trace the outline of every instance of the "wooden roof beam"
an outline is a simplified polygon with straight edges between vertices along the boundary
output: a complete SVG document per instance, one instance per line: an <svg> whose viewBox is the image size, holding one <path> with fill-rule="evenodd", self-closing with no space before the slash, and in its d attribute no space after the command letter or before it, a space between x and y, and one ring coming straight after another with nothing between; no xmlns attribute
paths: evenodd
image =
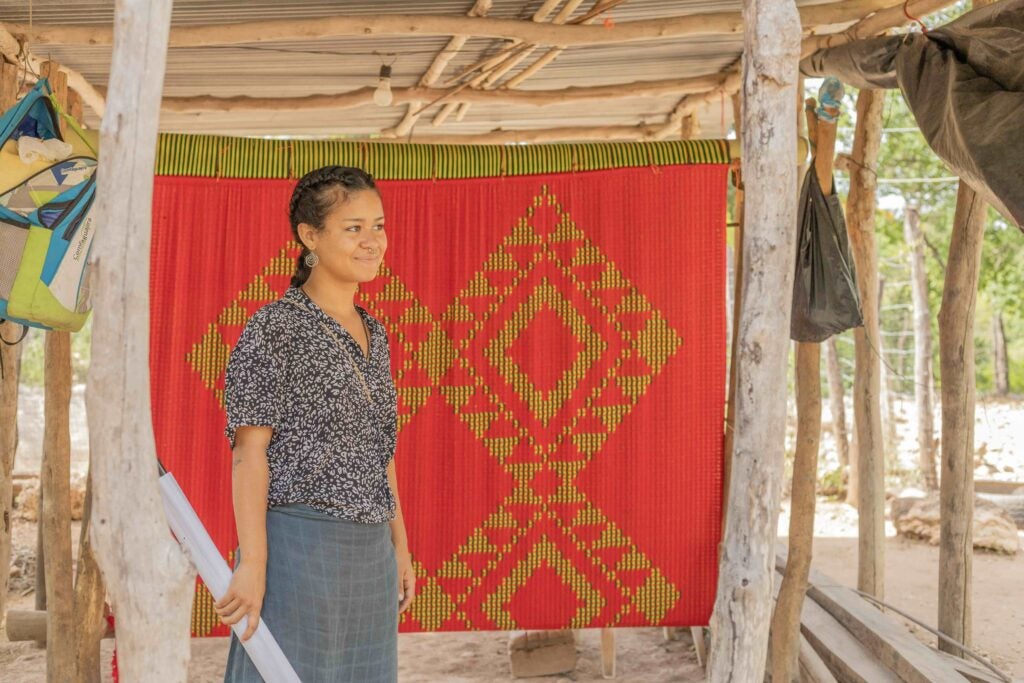
<svg viewBox="0 0 1024 683"><path fill-rule="evenodd" d="M542 107L570 103L636 97L653 97L705 92L720 87L722 79L721 73L715 73L687 78L637 82L603 86L574 86L557 90L489 90L465 89L445 101ZM317 94L293 98L240 96L222 97L204 95L185 97L164 97L162 103L163 111L184 112L216 111L220 112L343 109L358 107L372 103L374 87L364 87L356 90L338 94ZM394 104L403 104L433 101L448 94L446 89L415 87L411 88L397 88L392 91Z"/></svg>
<svg viewBox="0 0 1024 683"><path fill-rule="evenodd" d="M40 59L23 49L23 45L16 35L7 30L0 24L0 54L7 62L20 65L26 61L30 72L30 80L34 80L35 76L31 72L39 73L45 60ZM90 107L98 116L102 117L106 107L105 99L80 73L64 65L60 65L60 71L66 74L69 88L78 93L84 103Z"/></svg>
<svg viewBox="0 0 1024 683"><path fill-rule="evenodd" d="M382 14L378 15L341 16L174 27L171 31L170 47L197 47L219 45L254 44L292 40L312 40L353 36L409 35L428 36L472 35L477 37L510 39L533 44L566 46L601 45L668 39L686 36L740 34L742 30L742 12L724 11L616 23L612 29L601 25L538 23L526 20L463 16ZM35 45L112 45L113 29L109 26L85 26L6 23L3 28ZM844 0L837 2L803 7L799 9L802 26L832 25L857 21L881 10L894 8L901 13L902 2L898 0Z"/></svg>

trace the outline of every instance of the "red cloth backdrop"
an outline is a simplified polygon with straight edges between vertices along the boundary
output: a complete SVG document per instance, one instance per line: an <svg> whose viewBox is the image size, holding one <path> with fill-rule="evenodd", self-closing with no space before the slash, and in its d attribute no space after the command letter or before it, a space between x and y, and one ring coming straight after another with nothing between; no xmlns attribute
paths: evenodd
<svg viewBox="0 0 1024 683"><path fill-rule="evenodd" d="M418 579L418 598L401 619L401 631L706 625L714 601L719 533L725 361L725 165L684 165L515 177L381 182L390 245L380 274L357 298L390 329L393 374L400 393L400 428L396 458L400 495ZM294 181L157 176L152 251L152 394L158 455L177 479L227 559L237 543L232 513L230 453L223 433L223 371L246 318L286 289L295 259L285 212ZM197 635L224 635L205 587L198 583L192 630Z"/></svg>

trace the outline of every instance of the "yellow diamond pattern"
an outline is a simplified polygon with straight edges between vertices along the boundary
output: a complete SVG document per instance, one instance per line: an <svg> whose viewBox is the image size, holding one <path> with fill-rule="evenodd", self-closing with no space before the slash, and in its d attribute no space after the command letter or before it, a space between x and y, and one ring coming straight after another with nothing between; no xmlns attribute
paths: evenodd
<svg viewBox="0 0 1024 683"><path fill-rule="evenodd" d="M400 386L399 393L407 412L399 415L399 427L405 426L428 400L434 388L516 483L512 491L442 566L435 578L416 562L420 594L403 618L412 618L426 630L438 629L453 616L472 627L460 605L542 517L551 517L573 543L630 600L606 625L613 626L633 611L641 612L652 623L657 623L679 598L680 593L622 530L589 501L574 480L600 450L682 342L682 338L596 244L592 243L545 186L478 271L436 319L385 263L379 272L385 283L376 300L409 304L396 319L389 319L379 308L374 311L388 327L393 343L409 351L410 360L395 371L396 383L417 363L430 379L430 386ZM541 443L490 388L465 353L475 336L483 331L504 301L543 259L549 260L606 316L625 344L625 350L567 426L549 443ZM606 340L592 328L555 286L544 278L486 349L486 357L514 388L539 421L545 423L565 404L582 378L608 348ZM553 308L585 348L551 392L540 391L506 354L510 345L543 305ZM584 602L567 626L573 628L589 627L605 605L605 598L546 535L541 537L494 592L483 599L485 613L501 628L517 628L505 606L541 563L546 561ZM217 329L218 325L243 325L248 314L240 302L266 302L278 297L264 277L292 273L297 246L289 242L219 315L186 357L191 366L223 405L223 391L218 389L230 350ZM219 623L209 599L198 593L192 631L202 636ZM559 476L559 486L548 498L538 495L528 483L546 467ZM531 222L538 207L553 207L560 214L554 230L541 237ZM472 377L473 385L453 386L439 383L456 363ZM648 313L645 327L635 335L619 325L619 315ZM509 462L516 445L526 442L540 458L540 462ZM581 504L576 516L568 525L556 516L548 504ZM641 358L651 371L629 377L618 372L624 360ZM484 391L494 409L485 412L465 410L475 390ZM573 461L550 460L567 438L584 457ZM437 578L469 579L467 591L455 596L445 592ZM573 268L604 263L602 275L592 283L578 279ZM514 436L489 437L488 431L499 417L514 424L518 433ZM628 401L617 405L595 405L612 382ZM523 269L507 249L533 245L539 250ZM499 548L487 541L486 529L512 529L511 541ZM509 505L537 506L530 521L518 528ZM418 345L404 334L402 325L430 325L430 331ZM647 571L646 581L634 591L620 581L621 573ZM581 417L595 417L606 429L598 433L576 431ZM467 338L457 345L447 332L451 323L469 324ZM477 576L465 560L468 554L492 556ZM515 272L510 283L498 288L487 279L488 272ZM477 316L464 300L481 296L492 299L486 310ZM588 543L576 532L586 526L601 526L600 540ZM552 247L574 244L573 256L564 263ZM621 559L615 563L605 562L600 553L621 549ZM623 292L617 304L608 305L600 292Z"/></svg>

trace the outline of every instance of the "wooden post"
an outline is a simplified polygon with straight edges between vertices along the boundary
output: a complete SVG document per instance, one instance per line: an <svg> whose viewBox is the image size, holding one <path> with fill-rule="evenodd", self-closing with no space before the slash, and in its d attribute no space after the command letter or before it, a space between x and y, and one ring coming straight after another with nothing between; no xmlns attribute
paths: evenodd
<svg viewBox="0 0 1024 683"><path fill-rule="evenodd" d="M14 461L18 443L18 388L21 345L11 345L0 341L0 366L3 375L0 379L0 517L0 589L0 625L5 621L12 544L12 494ZM16 104L18 87L17 66L0 61L0 110L5 110ZM12 343L19 338L22 332L21 326L4 321L0 326L0 337Z"/></svg>
<svg viewBox="0 0 1024 683"><path fill-rule="evenodd" d="M927 271L925 264L923 234L920 226L919 213L916 206L907 203L904 219L904 236L911 253L911 276L914 329L915 360L914 386L916 407L918 418L918 437L919 463L925 487L930 491L938 488L935 453L932 386L932 343L930 306L928 296Z"/></svg>
<svg viewBox="0 0 1024 683"><path fill-rule="evenodd" d="M124 681L186 682L189 656L189 621L194 591L194 574L187 559L170 534L157 485L158 474L151 416L149 376L149 262L150 242L152 195L158 120L167 49L171 0L117 0L113 25L115 33L105 115L101 127L101 154L95 220L100 227L90 258L94 278L93 349L87 393L93 490L91 517L91 538L116 619L119 670Z"/></svg>
<svg viewBox="0 0 1024 683"><path fill-rule="evenodd" d="M850 190L847 205L847 220L852 254L855 261L864 325L854 330L856 364L853 396L856 437L859 537L858 554L858 588L881 599L884 594L884 448L880 410L880 388L878 298L878 262L875 244L876 167L881 140L881 125L884 91L864 89L858 95L857 116L850 171Z"/></svg>
<svg viewBox="0 0 1024 683"><path fill-rule="evenodd" d="M735 169L734 219L736 223L733 248L734 258L734 287L730 350L730 357L723 454L723 501L728 501L730 485L734 438L735 410L735 399L737 380L738 334L742 296L743 272L743 234L744 212L744 192L742 178L742 167L737 165ZM741 135L741 97L738 93L732 99L735 127L738 139ZM728 514L728 505L723 504L723 530Z"/></svg>
<svg viewBox="0 0 1024 683"><path fill-rule="evenodd" d="M797 185L792 153L797 144L796 123L793 113L800 43L800 20L791 0L744 0L744 100L742 128L745 197L744 266L740 325L735 329L738 341L734 450L716 602L712 618L712 645L709 666L709 681L761 681L765 672L774 570L774 547L783 465L786 393L787 342L791 301L777 293L791 291L793 279Z"/></svg>
<svg viewBox="0 0 1024 683"><path fill-rule="evenodd" d="M818 457L821 431L821 409L820 344L796 342L795 347L795 363L797 422L796 447L793 469L787 566L776 602L771 631L771 665L773 681L791 681L798 670L797 661L800 644L800 621L812 557ZM807 102L808 129L816 135L815 145L814 170L825 195L831 194L837 123L816 119L814 99Z"/></svg>
<svg viewBox="0 0 1024 683"><path fill-rule="evenodd" d="M968 646L971 641L971 603L974 490L973 484L975 380L974 318L986 211L986 205L967 184L960 181L939 318L942 422L940 496L940 564L939 569L938 628L942 633ZM961 656L960 648L940 641L940 650Z"/></svg>
<svg viewBox="0 0 1024 683"><path fill-rule="evenodd" d="M1001 309L996 309L992 315L993 375L995 393L1000 396L1005 396L1009 394L1009 368L1006 339Z"/></svg>
<svg viewBox="0 0 1024 683"><path fill-rule="evenodd" d="M39 521L43 539L46 604L47 608L47 680L63 683L73 679L75 668L75 634L73 614L73 589L70 494L70 437L71 361L70 332L51 331L45 334L44 431L42 469L40 479L41 499ZM64 109L67 105L67 80L56 62L44 62L40 74L49 79L56 101Z"/></svg>
<svg viewBox="0 0 1024 683"><path fill-rule="evenodd" d="M100 643L107 631L108 626L105 616L105 589L102 576L94 554L90 537L92 498L92 474L90 470L87 480L81 530L74 598L74 617L77 627L76 658L76 683L99 683L101 679Z"/></svg>
<svg viewBox="0 0 1024 683"><path fill-rule="evenodd" d="M825 343L825 352L829 390L830 408L832 419L832 431L836 443L838 460L844 483L848 483L850 456L850 449L849 438L846 421L845 400L845 390L836 340L833 336Z"/></svg>
<svg viewBox="0 0 1024 683"><path fill-rule="evenodd" d="M99 683L102 677L100 643L107 633L108 625L105 617L106 593L99 567L94 556L90 535L92 498L92 475L91 466L87 476L85 497L80 531L79 552L75 582L74 607L74 619L77 627L76 660L76 683ZM73 90L69 95L68 111L77 122L82 121L82 100Z"/></svg>

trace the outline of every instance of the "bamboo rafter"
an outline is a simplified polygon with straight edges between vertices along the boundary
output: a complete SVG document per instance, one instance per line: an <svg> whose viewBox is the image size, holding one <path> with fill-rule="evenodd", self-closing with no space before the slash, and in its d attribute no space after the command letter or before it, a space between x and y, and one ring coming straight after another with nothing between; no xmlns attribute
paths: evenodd
<svg viewBox="0 0 1024 683"><path fill-rule="evenodd" d="M325 17L173 27L170 34L170 47L197 47L217 45L257 44L293 40L311 40L355 36L412 35L427 36L469 35L487 38L517 39L527 43L570 46L615 44L704 35L738 35L742 30L742 13L737 11L702 12L671 17L622 22L610 29L603 26L566 23L562 25L521 20L484 17L454 17L441 15L391 14ZM113 29L107 26L49 25L8 23L3 26L12 34L22 36L33 45L112 45ZM802 26L831 25L858 21L880 10L903 7L899 0L848 0L799 8Z"/></svg>

